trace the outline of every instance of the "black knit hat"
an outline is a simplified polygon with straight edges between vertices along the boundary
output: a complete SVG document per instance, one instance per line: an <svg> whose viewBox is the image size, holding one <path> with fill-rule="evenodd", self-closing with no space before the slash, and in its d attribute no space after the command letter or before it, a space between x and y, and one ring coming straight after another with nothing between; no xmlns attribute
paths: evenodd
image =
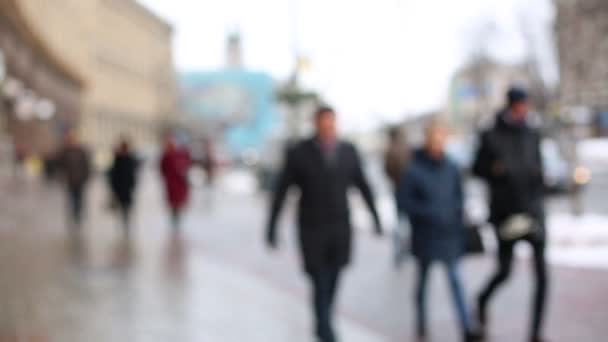
<svg viewBox="0 0 608 342"><path fill-rule="evenodd" d="M524 89L516 87L513 87L508 90L507 95L507 101L509 106L513 105L515 103L523 101L527 101L528 97L527 93Z"/></svg>

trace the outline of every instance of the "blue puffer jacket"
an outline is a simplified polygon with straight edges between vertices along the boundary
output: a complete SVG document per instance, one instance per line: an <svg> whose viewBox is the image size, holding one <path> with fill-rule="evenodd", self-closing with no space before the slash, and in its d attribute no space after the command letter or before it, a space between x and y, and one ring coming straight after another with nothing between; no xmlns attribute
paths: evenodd
<svg viewBox="0 0 608 342"><path fill-rule="evenodd" d="M440 160L433 159L425 150L418 150L414 158L405 174L397 195L399 209L404 214L408 216L412 227L412 252L419 260L441 260L448 261L456 259L463 254L465 233L463 222L463 196L460 172L455 164L445 157Z"/></svg>

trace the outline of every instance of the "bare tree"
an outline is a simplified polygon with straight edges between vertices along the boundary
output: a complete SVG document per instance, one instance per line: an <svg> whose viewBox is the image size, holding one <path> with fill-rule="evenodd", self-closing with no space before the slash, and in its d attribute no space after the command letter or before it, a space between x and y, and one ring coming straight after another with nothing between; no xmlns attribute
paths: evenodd
<svg viewBox="0 0 608 342"><path fill-rule="evenodd" d="M489 46L490 40L496 33L496 25L492 22L487 22L476 28L473 35L469 68L471 75L471 81L476 93L476 106L472 124L474 130L479 129L483 121L484 116L488 114L492 109L490 103L488 88L488 74L492 66L492 61L489 55Z"/></svg>
<svg viewBox="0 0 608 342"><path fill-rule="evenodd" d="M548 85L543 76L543 65L538 53L540 45L538 40L532 29L533 27L528 21L525 16L520 16L519 20L520 34L526 46L526 57L524 63L523 62L526 71L529 76L530 82L528 91L531 95L532 100L536 107L542 114L546 114L551 101L555 96L555 91Z"/></svg>

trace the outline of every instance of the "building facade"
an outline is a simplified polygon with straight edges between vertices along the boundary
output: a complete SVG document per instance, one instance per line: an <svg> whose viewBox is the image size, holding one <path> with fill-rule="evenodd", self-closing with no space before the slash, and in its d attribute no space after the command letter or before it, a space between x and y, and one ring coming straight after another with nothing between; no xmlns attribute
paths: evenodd
<svg viewBox="0 0 608 342"><path fill-rule="evenodd" d="M16 0L38 36L50 46L86 83L80 127L82 138L100 152L99 157L106 156L120 135L128 135L140 148L157 144L159 134L175 112L176 100L176 90L172 51L172 27L133 0L59 0L51 1L29 0Z"/></svg>
<svg viewBox="0 0 608 342"><path fill-rule="evenodd" d="M510 87L517 86L530 89L532 83L529 71L525 65L515 64L501 64L487 59L483 59L464 67L454 75L451 81L449 97L447 107L444 112L445 119L455 128L470 129L486 125L492 121L496 112L505 106L506 93Z"/></svg>
<svg viewBox="0 0 608 342"><path fill-rule="evenodd" d="M584 106L590 108L593 112L608 111L608 0L556 0L556 5L558 12L556 26L560 64L560 97L563 104L567 106Z"/></svg>
<svg viewBox="0 0 608 342"><path fill-rule="evenodd" d="M275 82L269 74L246 69L242 64L242 51L241 38L238 33L233 33L228 36L226 47L226 66L213 71L190 72L180 75L179 83L180 95L180 107L183 111L190 130L194 127L197 133L217 141L222 141L226 150L233 155L237 156L252 150L260 151L270 138L279 121L279 117L276 111Z"/></svg>
<svg viewBox="0 0 608 342"><path fill-rule="evenodd" d="M58 147L65 131L77 125L82 108L82 95L85 83L76 72L63 63L60 57L51 50L49 45L38 37L16 1L8 0L0 0L0 53L2 57L2 75L0 91L0 116L2 141L11 143L20 154L48 156Z"/></svg>

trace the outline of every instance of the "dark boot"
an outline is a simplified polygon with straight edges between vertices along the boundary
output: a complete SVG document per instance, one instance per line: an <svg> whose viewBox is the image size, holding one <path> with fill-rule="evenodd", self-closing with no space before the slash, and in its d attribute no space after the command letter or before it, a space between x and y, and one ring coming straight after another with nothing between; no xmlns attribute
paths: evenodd
<svg viewBox="0 0 608 342"><path fill-rule="evenodd" d="M427 335L428 337L427 333L426 328L422 326L419 326L417 329L416 337L418 342L423 342L428 340Z"/></svg>
<svg viewBox="0 0 608 342"><path fill-rule="evenodd" d="M532 337L530 340L530 342L549 342L548 340L540 337Z"/></svg>
<svg viewBox="0 0 608 342"><path fill-rule="evenodd" d="M316 334L317 337L319 342L336 342L336 339L334 333L330 330L320 331L318 330Z"/></svg>
<svg viewBox="0 0 608 342"><path fill-rule="evenodd" d="M482 341L483 339L482 335L478 332L473 331L469 331L464 334L463 342L475 342Z"/></svg>
<svg viewBox="0 0 608 342"><path fill-rule="evenodd" d="M476 314L481 334L485 334L487 325L487 310L486 305L480 297L477 302L477 310Z"/></svg>

